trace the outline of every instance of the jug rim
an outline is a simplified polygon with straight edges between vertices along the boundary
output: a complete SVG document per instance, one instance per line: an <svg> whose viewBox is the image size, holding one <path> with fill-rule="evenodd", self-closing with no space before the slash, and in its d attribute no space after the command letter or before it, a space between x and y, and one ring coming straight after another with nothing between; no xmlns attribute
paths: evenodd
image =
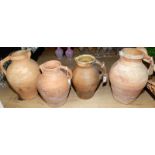
<svg viewBox="0 0 155 155"><path fill-rule="evenodd" d="M123 48L120 52L119 50L119 55L126 58L131 59L143 59L144 57L144 52L142 50L134 48Z"/></svg>
<svg viewBox="0 0 155 155"><path fill-rule="evenodd" d="M80 55L76 57L75 56L75 60L77 63L84 64L89 64L93 63L96 59L93 55L87 54L84 54ZM86 60L84 58L91 58Z"/></svg>
<svg viewBox="0 0 155 155"><path fill-rule="evenodd" d="M61 66L61 62L57 60L49 60L51 61L47 61L41 65L40 66L43 70L48 71L50 71L60 67Z"/></svg>

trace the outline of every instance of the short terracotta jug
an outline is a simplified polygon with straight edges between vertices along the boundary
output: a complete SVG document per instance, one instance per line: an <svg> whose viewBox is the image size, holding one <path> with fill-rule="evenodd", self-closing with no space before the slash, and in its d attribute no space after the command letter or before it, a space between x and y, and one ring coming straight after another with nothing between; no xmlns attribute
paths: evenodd
<svg viewBox="0 0 155 155"><path fill-rule="evenodd" d="M41 65L40 66L41 72L43 73L39 76L38 81L38 85L37 83L38 90L43 99L46 101L49 106L53 107L57 107L62 105L65 104L66 101L69 94L71 82L70 81L72 77L72 73L70 69L66 66L62 66L60 62L56 60L52 60L46 62Z"/></svg>
<svg viewBox="0 0 155 155"><path fill-rule="evenodd" d="M33 60L29 57L31 57L31 52L26 50L21 50L14 52L1 61L2 72L5 74L8 82L15 92L18 94L20 99L31 99L37 96L37 80L38 76L40 73L38 64ZM3 66L6 61L11 61L11 63L8 67L6 71Z"/></svg>
<svg viewBox="0 0 155 155"><path fill-rule="evenodd" d="M144 87L145 87L148 80L148 76L152 74L153 72L153 68L154 64L153 59L152 57L148 56L147 52L145 48L124 48L119 52L120 58L117 62L115 62L111 68L109 75L113 96L116 100L122 103L127 104L128 104L134 101L140 94ZM148 70L142 62L142 60L146 61L146 62L150 63L150 66Z"/></svg>
<svg viewBox="0 0 155 155"><path fill-rule="evenodd" d="M87 54L83 55L81 55L75 58L76 64L77 64L73 72L73 76L72 81L73 85L78 96L83 99L88 99L92 97L95 93L95 92L99 85L101 80L103 79L103 82L106 82L107 74L106 75L106 70L104 62L102 63L95 58L94 56Z"/></svg>

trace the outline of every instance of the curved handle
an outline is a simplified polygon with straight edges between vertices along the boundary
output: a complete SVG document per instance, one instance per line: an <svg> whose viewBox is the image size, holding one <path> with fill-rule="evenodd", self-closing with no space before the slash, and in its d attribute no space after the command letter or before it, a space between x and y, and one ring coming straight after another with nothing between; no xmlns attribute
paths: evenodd
<svg viewBox="0 0 155 155"><path fill-rule="evenodd" d="M10 60L11 60L10 55L4 58L4 59L0 61L1 67L2 72L6 75L6 71L4 67L3 66L5 63L6 62Z"/></svg>
<svg viewBox="0 0 155 155"><path fill-rule="evenodd" d="M95 63L96 64L101 68L100 72L101 70L100 79L104 78L103 79L102 81L104 82L102 83L105 83L107 82L108 75L107 77L107 70L105 66L105 65L104 61L102 64L99 60L96 60Z"/></svg>
<svg viewBox="0 0 155 155"><path fill-rule="evenodd" d="M30 60L31 56L31 51L28 51L28 57Z"/></svg>
<svg viewBox="0 0 155 155"><path fill-rule="evenodd" d="M150 64L149 68L148 69L148 75L152 75L153 73L154 70L155 72L155 67L153 57L149 56L147 51L146 48L136 48L140 50L144 53L144 56L143 61L144 61Z"/></svg>
<svg viewBox="0 0 155 155"><path fill-rule="evenodd" d="M153 57L150 57L150 65L148 71L149 75L152 75L155 70L154 60Z"/></svg>
<svg viewBox="0 0 155 155"><path fill-rule="evenodd" d="M148 74L151 75L153 74L154 68L154 62L153 57L146 55L143 60L151 65L149 66L148 70Z"/></svg>
<svg viewBox="0 0 155 155"><path fill-rule="evenodd" d="M42 65L43 67L42 63L40 66L39 64L39 69L41 70L41 74L43 72L43 68Z"/></svg>
<svg viewBox="0 0 155 155"><path fill-rule="evenodd" d="M70 81L72 78L72 71L66 66L60 66L60 69L65 70L67 74L67 77Z"/></svg>

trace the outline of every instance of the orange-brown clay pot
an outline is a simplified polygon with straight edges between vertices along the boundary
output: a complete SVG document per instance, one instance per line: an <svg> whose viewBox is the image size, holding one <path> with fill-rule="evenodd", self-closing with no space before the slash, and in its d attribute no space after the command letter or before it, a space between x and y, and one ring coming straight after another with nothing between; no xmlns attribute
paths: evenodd
<svg viewBox="0 0 155 155"><path fill-rule="evenodd" d="M139 95L145 86L148 80L148 76L153 70L153 59L147 55L146 49L142 48L124 48L119 52L120 58L117 62L115 62L111 68L109 75L113 96L116 100L122 103L127 104L128 104L135 100ZM151 64L148 70L142 62L142 60L149 62Z"/></svg>
<svg viewBox="0 0 155 155"><path fill-rule="evenodd" d="M73 72L73 76L72 81L73 85L78 96L83 99L88 99L92 97L95 93L96 90L99 85L103 77L105 83L106 81L106 71L105 64L98 61L94 56L85 54L87 55L81 55L75 58L76 64L77 64Z"/></svg>
<svg viewBox="0 0 155 155"><path fill-rule="evenodd" d="M31 99L37 96L37 87L36 87L38 75L40 74L39 67L37 63L34 60L30 59L31 55L31 52L26 50L19 50L21 51L17 51L11 54L1 61L2 72L5 74L8 81L10 85L13 89L19 96L22 99ZM5 62L10 61L11 59L11 63L8 67L6 71L3 66Z"/></svg>
<svg viewBox="0 0 155 155"><path fill-rule="evenodd" d="M60 106L64 104L66 101L69 94L70 88L70 81L72 77L72 73L70 69L68 67L64 66L62 66L60 62L56 60L51 60L53 61L48 61L39 66L41 67L40 68L42 73L39 77L38 80L38 85L37 83L38 90L43 99L46 101L49 106L54 107Z"/></svg>

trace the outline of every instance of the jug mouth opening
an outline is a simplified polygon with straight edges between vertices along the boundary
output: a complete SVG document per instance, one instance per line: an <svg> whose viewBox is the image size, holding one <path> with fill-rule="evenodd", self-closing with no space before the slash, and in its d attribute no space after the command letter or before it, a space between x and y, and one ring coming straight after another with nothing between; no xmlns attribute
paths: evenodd
<svg viewBox="0 0 155 155"><path fill-rule="evenodd" d="M44 69L48 70L52 70L57 68L61 66L61 63L59 61L55 60L50 60L52 61L47 61L47 62L43 64Z"/></svg>
<svg viewBox="0 0 155 155"><path fill-rule="evenodd" d="M125 57L129 59L143 59L144 55L143 51L140 50L135 48L126 48L122 49L120 52L119 50L119 55Z"/></svg>
<svg viewBox="0 0 155 155"><path fill-rule="evenodd" d="M75 58L75 60L77 63L84 64L88 64L89 63L90 64L94 62L95 61L95 57L91 55L87 54L82 54L84 55L81 55Z"/></svg>

